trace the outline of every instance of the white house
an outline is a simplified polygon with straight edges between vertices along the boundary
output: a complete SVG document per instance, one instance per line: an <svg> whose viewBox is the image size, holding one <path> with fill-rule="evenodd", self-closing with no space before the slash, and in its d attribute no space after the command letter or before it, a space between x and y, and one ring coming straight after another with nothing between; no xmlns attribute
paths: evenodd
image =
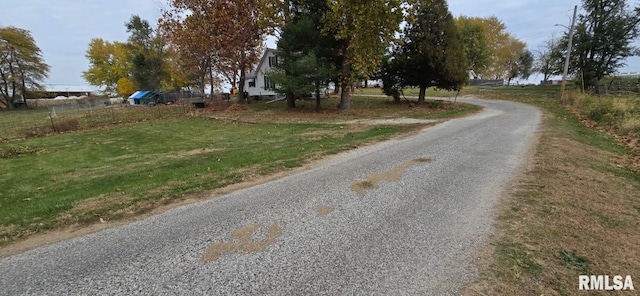
<svg viewBox="0 0 640 296"><path fill-rule="evenodd" d="M244 89L248 93L249 97L260 99L276 98L279 94L274 91L275 83L264 76L270 71L272 67L278 64L278 57L276 53L276 49L267 48L263 56L259 62L254 73L250 73L246 76Z"/></svg>

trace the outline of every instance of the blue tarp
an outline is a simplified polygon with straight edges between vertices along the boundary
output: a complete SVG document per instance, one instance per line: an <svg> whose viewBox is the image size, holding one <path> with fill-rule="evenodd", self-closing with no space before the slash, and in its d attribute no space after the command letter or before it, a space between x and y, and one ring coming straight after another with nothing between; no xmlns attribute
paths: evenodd
<svg viewBox="0 0 640 296"><path fill-rule="evenodd" d="M142 98L150 92L148 91L136 91L136 92L132 94L129 98L130 99L140 99Z"/></svg>
<svg viewBox="0 0 640 296"><path fill-rule="evenodd" d="M128 99L130 105L142 105L162 103L166 103L164 96L162 93L155 91L137 91L131 95Z"/></svg>

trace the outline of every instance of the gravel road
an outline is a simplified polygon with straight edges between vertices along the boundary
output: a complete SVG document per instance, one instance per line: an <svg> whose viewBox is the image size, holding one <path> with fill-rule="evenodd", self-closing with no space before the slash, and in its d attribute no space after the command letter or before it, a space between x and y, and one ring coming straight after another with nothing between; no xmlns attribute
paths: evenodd
<svg viewBox="0 0 640 296"><path fill-rule="evenodd" d="M485 110L476 115L439 124L411 137L362 148L334 157L309 170L261 185L237 191L216 199L180 207L138 222L53 244L0 260L0 295L46 294L53 295L183 295L454 295L475 276L474 258L492 230L493 210L510 178L522 168L542 116L537 109L520 103L464 99L463 101L485 106Z"/></svg>

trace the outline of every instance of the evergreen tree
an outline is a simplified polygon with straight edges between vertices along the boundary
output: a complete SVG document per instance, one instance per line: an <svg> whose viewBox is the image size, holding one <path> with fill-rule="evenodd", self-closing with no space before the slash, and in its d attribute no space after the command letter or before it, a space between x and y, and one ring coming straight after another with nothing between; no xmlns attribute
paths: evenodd
<svg viewBox="0 0 640 296"><path fill-rule="evenodd" d="M158 36L155 36L153 29L147 21L142 19L137 15L133 15L125 25L130 34L128 46L130 55L129 60L131 67L131 78L137 87L141 89L158 90L161 88L162 80L168 75L164 69L165 49L165 41Z"/></svg>
<svg viewBox="0 0 640 296"><path fill-rule="evenodd" d="M286 95L288 108L295 108L295 99L310 93L315 93L316 99L316 110L320 111L321 105L320 101L321 91L336 74L335 65L338 61L339 57L333 49L337 41L333 35L322 31L322 15L327 12L329 8L326 1L317 0L292 1L290 7L290 17L283 27L278 42L278 63L273 72L267 75L275 82L277 90Z"/></svg>
<svg viewBox="0 0 640 296"><path fill-rule="evenodd" d="M405 26L402 42L395 50L392 64L396 70L400 87L411 86L418 86L420 89L418 103L424 103L426 88L433 87L449 90L460 90L468 79L467 68L461 37L454 22L445 0L433 0L430 5L416 4L415 14Z"/></svg>

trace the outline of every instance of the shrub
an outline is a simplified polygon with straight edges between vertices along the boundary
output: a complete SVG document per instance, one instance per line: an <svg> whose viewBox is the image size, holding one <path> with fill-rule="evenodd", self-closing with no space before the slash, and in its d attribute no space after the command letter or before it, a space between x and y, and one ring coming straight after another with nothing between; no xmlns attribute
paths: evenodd
<svg viewBox="0 0 640 296"><path fill-rule="evenodd" d="M637 115L633 117L626 118L622 121L620 125L620 129L623 133L627 133L631 134L640 135L640 115Z"/></svg>
<svg viewBox="0 0 640 296"><path fill-rule="evenodd" d="M78 120L74 118L73 118L62 121L58 122L57 122L55 126L56 126L56 131L59 132L74 131L79 129L80 124Z"/></svg>
<svg viewBox="0 0 640 296"><path fill-rule="evenodd" d="M35 127L28 129L25 133L25 137L27 138L31 138L44 136L50 133L51 133L51 127L50 125L48 126L41 126Z"/></svg>
<svg viewBox="0 0 640 296"><path fill-rule="evenodd" d="M619 97L615 98L599 97L586 97L582 103L582 108L578 109L589 119L601 126L607 126L615 129L619 131L623 134L640 134L640 100L634 97Z"/></svg>

